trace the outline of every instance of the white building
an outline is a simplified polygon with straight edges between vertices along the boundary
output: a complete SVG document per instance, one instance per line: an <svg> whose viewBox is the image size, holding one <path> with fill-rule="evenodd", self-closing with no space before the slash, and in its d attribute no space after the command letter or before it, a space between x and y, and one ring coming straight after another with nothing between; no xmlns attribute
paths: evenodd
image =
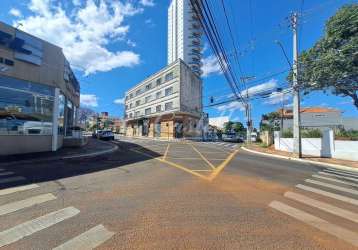
<svg viewBox="0 0 358 250"><path fill-rule="evenodd" d="M201 75L202 57L202 31L199 18L194 11L189 0L172 0L168 10L168 65L174 62L179 58L189 65L194 73Z"/></svg>
<svg viewBox="0 0 358 250"><path fill-rule="evenodd" d="M202 136L202 124L205 119L202 112L202 82L199 76L193 73L191 69L179 58L177 61L169 65L140 83L126 92L125 105L126 136L141 136L171 138L194 137Z"/></svg>

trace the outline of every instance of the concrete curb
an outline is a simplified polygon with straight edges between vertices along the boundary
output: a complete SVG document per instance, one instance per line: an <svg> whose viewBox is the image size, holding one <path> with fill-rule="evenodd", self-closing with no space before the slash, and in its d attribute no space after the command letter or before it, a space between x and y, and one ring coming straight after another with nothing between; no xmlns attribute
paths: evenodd
<svg viewBox="0 0 358 250"><path fill-rule="evenodd" d="M46 161L63 160L68 159L87 158L103 155L114 152L120 148L116 145L104 142L103 143L109 144L113 147L110 149L108 149L91 153L78 154L74 155L64 156L51 157L39 159L25 160L9 162L10 163L0 163L0 166L5 166L17 164L36 163Z"/></svg>
<svg viewBox="0 0 358 250"><path fill-rule="evenodd" d="M341 170L345 170L349 171L356 172L358 173L358 169L356 168L346 166L335 164L318 162L309 160L299 159L291 157L284 156L271 154L261 152L249 149L246 149L248 148L242 146L241 148L246 151L252 153L267 156L272 158L276 158L289 160L316 165L325 167L329 167Z"/></svg>

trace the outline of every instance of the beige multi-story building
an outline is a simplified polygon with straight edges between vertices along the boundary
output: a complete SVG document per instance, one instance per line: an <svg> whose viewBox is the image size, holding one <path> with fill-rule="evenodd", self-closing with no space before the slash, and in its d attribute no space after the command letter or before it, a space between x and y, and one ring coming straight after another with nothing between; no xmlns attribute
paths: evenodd
<svg viewBox="0 0 358 250"><path fill-rule="evenodd" d="M200 77L191 70L191 68L180 59L178 60L146 79L131 89L126 92L125 107L126 136L144 136L153 137L172 138L195 137L202 136L203 119L202 92L202 81Z"/></svg>
<svg viewBox="0 0 358 250"><path fill-rule="evenodd" d="M0 146L0 155L5 155L46 151L55 151L62 146L65 137L71 137L77 118L77 111L80 99L80 86L67 61L61 48L17 29L4 23L0 22Z"/></svg>

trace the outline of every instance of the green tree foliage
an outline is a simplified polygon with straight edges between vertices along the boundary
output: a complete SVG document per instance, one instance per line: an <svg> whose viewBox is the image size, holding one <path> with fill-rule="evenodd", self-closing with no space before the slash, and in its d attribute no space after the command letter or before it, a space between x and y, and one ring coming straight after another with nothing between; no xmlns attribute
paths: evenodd
<svg viewBox="0 0 358 250"><path fill-rule="evenodd" d="M280 128L276 126L275 122L280 119L280 113L278 112L270 112L270 113L262 115L262 118L260 124L260 130L263 131L275 131L280 129ZM262 122L265 121L265 123Z"/></svg>
<svg viewBox="0 0 358 250"><path fill-rule="evenodd" d="M330 91L337 96L351 97L355 106L358 110L358 98L357 94L358 90L358 4L354 3L349 5L344 6L332 17L326 23L324 36L310 49L302 52L299 58L300 74L299 83L305 90L305 95L312 90L319 90ZM292 81L292 72L288 78Z"/></svg>
<svg viewBox="0 0 358 250"><path fill-rule="evenodd" d="M239 132L243 132L245 130L244 125L240 122L236 122L233 124L233 128L234 132L239 133Z"/></svg>
<svg viewBox="0 0 358 250"><path fill-rule="evenodd" d="M225 123L224 124L224 133L228 133L235 132L237 133L242 132L245 130L244 125L240 122L234 122L230 121Z"/></svg>
<svg viewBox="0 0 358 250"><path fill-rule="evenodd" d="M232 131L233 125L234 123L231 121L224 123L224 133L230 133Z"/></svg>

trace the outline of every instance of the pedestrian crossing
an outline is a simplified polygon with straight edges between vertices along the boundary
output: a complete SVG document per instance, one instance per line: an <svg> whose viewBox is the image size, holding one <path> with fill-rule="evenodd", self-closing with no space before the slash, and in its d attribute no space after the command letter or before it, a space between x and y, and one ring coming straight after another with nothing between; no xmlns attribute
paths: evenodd
<svg viewBox="0 0 358 250"><path fill-rule="evenodd" d="M231 150L233 151L240 147L240 144L234 143L224 142L216 141L218 142L210 141L206 141L202 142L198 142L199 144L208 146L212 146L223 149L227 150Z"/></svg>
<svg viewBox="0 0 358 250"><path fill-rule="evenodd" d="M64 222L79 215L81 210L72 206L68 206L42 215L36 218L28 218L28 220L12 226L0 232L0 248L7 246L11 244L15 244L25 238L30 237L36 233L40 233L49 228L56 227L60 222ZM11 200L18 195L22 196L26 195L28 191L37 192L41 192L41 186L37 184L26 184L28 185L23 185L0 189L0 217L0 224L4 223L2 220L16 212L23 212L25 215L31 208L35 208L41 204L45 205L49 202L58 199L55 195L51 193L33 194L25 198L3 204L6 198L11 198ZM101 224L73 237L53 248L57 250L61 249L92 249L99 246L111 238L115 233L108 230ZM13 172L0 169L0 183L8 185L14 184L19 184L18 181L23 181L27 179L22 176L16 176Z"/></svg>
<svg viewBox="0 0 358 250"><path fill-rule="evenodd" d="M358 172L343 170L339 170L331 168L326 168L312 175L313 178L305 179L303 183L295 186L295 190L285 192L283 196L284 202L278 201L272 201L269 205L271 208L289 216L301 222L338 238L358 248L358 183ZM352 230L352 226L346 228L344 221L350 221L356 230ZM325 218L322 218L322 212L326 213Z"/></svg>

